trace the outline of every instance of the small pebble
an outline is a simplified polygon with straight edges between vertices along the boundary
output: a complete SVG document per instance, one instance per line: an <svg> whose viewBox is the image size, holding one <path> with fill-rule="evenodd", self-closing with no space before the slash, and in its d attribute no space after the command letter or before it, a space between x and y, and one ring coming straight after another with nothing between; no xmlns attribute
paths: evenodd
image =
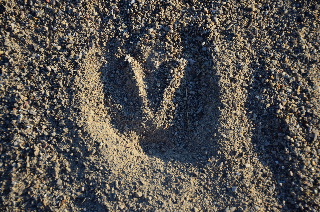
<svg viewBox="0 0 320 212"><path fill-rule="evenodd" d="M236 192L238 188L239 187L235 186L233 188L232 186L232 191L235 192Z"/></svg>
<svg viewBox="0 0 320 212"><path fill-rule="evenodd" d="M57 185L60 186L63 184L62 180L59 178L57 181Z"/></svg>
<svg viewBox="0 0 320 212"><path fill-rule="evenodd" d="M135 192L135 197L140 198L143 196L142 192Z"/></svg>

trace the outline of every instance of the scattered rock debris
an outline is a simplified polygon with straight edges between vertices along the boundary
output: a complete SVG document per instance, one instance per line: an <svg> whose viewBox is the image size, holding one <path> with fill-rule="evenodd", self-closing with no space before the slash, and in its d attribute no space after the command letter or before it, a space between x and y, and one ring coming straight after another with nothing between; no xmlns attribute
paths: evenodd
<svg viewBox="0 0 320 212"><path fill-rule="evenodd" d="M318 1L298 1L281 0L276 2L264 1L213 1L197 0L175 1L134 0L130 1L46 0L0 0L0 197L0 211L320 211L319 118L320 98L319 42L320 14Z"/></svg>

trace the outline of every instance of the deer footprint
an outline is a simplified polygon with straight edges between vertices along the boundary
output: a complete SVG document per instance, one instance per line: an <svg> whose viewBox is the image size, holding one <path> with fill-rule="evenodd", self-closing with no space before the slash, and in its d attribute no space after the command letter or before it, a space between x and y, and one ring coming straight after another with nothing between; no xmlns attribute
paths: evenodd
<svg viewBox="0 0 320 212"><path fill-rule="evenodd" d="M142 38L135 46L115 40L110 43L108 49L115 50L109 52L107 56L108 63L102 70L105 87L105 97L106 105L111 114L113 126L121 133L125 133L129 131L134 131L141 136L140 144L147 153L159 155L160 153L166 157L170 157L194 159L211 156L217 147L213 136L218 127L219 108L219 90L212 57L207 36L199 27L189 26L183 31L179 33L178 45L165 40L150 41Z"/></svg>

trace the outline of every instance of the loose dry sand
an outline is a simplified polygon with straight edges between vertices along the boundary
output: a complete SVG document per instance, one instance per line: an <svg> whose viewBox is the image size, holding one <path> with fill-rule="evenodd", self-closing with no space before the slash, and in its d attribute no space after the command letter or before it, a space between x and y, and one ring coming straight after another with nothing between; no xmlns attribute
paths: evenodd
<svg viewBox="0 0 320 212"><path fill-rule="evenodd" d="M244 1L237 0L221 1L187 0L175 1L133 0L129 1L81 0L0 0L0 182L0 211L240 211L320 211L320 167L319 163L320 97L320 4L316 0Z"/></svg>

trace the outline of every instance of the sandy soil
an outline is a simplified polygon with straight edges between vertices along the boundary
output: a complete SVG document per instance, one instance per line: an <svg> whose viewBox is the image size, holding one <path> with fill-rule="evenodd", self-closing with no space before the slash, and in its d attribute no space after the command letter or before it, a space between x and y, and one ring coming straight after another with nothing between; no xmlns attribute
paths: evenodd
<svg viewBox="0 0 320 212"><path fill-rule="evenodd" d="M81 0L0 0L0 159L0 211L244 211L320 211L320 167L319 163L320 97L320 5L316 0L302 1L285 0L275 1L243 1L237 0L221 1L187 0L177 1L133 0L129 1Z"/></svg>

